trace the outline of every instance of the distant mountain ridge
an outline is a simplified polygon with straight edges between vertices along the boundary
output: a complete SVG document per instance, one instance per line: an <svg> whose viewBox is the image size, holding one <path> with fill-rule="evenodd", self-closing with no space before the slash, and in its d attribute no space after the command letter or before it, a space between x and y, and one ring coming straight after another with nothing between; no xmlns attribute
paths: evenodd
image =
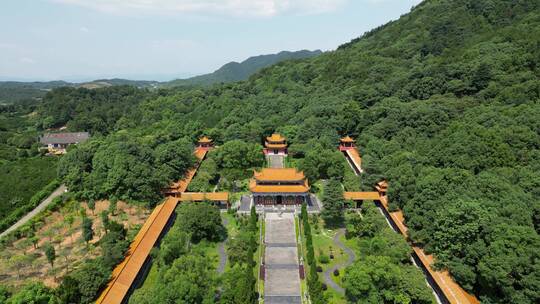
<svg viewBox="0 0 540 304"><path fill-rule="evenodd" d="M230 62L224 65L212 73L205 74L185 79L177 79L163 84L170 87L177 86L209 85L217 83L222 83L246 80L252 75L261 69L286 60L311 58L324 53L320 50L311 51L307 50L301 50L299 51L283 51L276 54L261 55L251 57L239 63L237 62Z"/></svg>
<svg viewBox="0 0 540 304"><path fill-rule="evenodd" d="M299 51L283 51L276 54L261 55L251 57L241 62L229 62L214 72L185 79L178 79L167 82L163 82L144 80L132 80L116 78L110 79L99 79L92 81L79 83L69 82L61 80L40 82L4 81L0 81L0 104L5 103L13 103L25 100L38 99L44 96L46 92L52 89L66 86L93 89L112 86L125 85L135 86L141 88L175 87L180 86L195 86L199 85L206 86L217 83L225 83L246 80L252 75L264 68L285 60L302 59L314 57L323 53L321 50L301 50Z"/></svg>
<svg viewBox="0 0 540 304"><path fill-rule="evenodd" d="M156 81L116 79L100 79L88 82L74 83L60 80L39 82L4 81L0 81L0 104L7 104L41 98L50 90L61 87L80 87L90 89L94 89L112 86L125 85L135 86L141 88L157 87L160 83Z"/></svg>

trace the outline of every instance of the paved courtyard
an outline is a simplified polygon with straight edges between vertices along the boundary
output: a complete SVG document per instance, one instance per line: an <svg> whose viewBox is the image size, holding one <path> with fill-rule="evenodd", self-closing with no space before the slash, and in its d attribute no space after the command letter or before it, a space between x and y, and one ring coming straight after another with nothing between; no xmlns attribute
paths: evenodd
<svg viewBox="0 0 540 304"><path fill-rule="evenodd" d="M301 296L298 257L296 243L295 222L293 213L279 213L267 213L265 219L265 243L266 247L265 254L265 303L301 303Z"/></svg>

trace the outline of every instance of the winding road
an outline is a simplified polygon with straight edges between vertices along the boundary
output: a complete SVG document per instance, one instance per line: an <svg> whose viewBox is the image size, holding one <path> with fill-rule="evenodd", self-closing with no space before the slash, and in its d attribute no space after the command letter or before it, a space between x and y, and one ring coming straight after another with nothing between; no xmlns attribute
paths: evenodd
<svg viewBox="0 0 540 304"><path fill-rule="evenodd" d="M4 236L17 229L26 223L35 216L42 211L57 197L63 194L67 190L66 186L62 184L55 190L35 208L20 219L17 222L0 234L0 239Z"/></svg>
<svg viewBox="0 0 540 304"><path fill-rule="evenodd" d="M227 240L226 238L223 242L219 243L218 247L219 257L219 262L217 270L218 273L221 274L224 272L227 260L227 254L225 248L225 244ZM222 220L224 226L228 226L228 221L225 217Z"/></svg>
<svg viewBox="0 0 540 304"><path fill-rule="evenodd" d="M333 272L337 269L348 267L350 265L355 261L356 257L354 251L343 244L340 239L340 236L344 234L345 230L344 229L340 229L333 238L333 242L340 248L348 255L348 260L344 263L340 263L335 265L331 268L327 269L324 273L325 282L329 287L333 288L337 292L341 294L345 294L345 290L334 281L332 277Z"/></svg>

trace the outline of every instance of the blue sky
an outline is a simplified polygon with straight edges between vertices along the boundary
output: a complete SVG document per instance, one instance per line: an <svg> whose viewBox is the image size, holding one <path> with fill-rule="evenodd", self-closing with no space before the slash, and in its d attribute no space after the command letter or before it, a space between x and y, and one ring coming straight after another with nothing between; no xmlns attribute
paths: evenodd
<svg viewBox="0 0 540 304"><path fill-rule="evenodd" d="M74 81L84 81L99 78L119 77L133 79L165 80L210 72L230 61L241 61L250 56L274 53L284 50L316 49L331 50L373 28L394 19L407 12L422 0L1 0L0 8L0 80L47 80L64 79Z"/></svg>

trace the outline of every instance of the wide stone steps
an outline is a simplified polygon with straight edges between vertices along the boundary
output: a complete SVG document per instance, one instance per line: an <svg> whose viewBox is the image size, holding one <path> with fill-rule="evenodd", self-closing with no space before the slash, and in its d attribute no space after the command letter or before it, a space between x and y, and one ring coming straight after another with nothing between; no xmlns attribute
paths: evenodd
<svg viewBox="0 0 540 304"><path fill-rule="evenodd" d="M265 274L265 286L264 297L265 303L301 303L301 297L300 282L298 258L294 214L288 213L267 213L265 220L266 229L265 232L265 252L264 256Z"/></svg>
<svg viewBox="0 0 540 304"><path fill-rule="evenodd" d="M295 296L293 295L289 296L285 295L279 296L265 296L264 303L267 304L300 304L301 302L301 296Z"/></svg>

